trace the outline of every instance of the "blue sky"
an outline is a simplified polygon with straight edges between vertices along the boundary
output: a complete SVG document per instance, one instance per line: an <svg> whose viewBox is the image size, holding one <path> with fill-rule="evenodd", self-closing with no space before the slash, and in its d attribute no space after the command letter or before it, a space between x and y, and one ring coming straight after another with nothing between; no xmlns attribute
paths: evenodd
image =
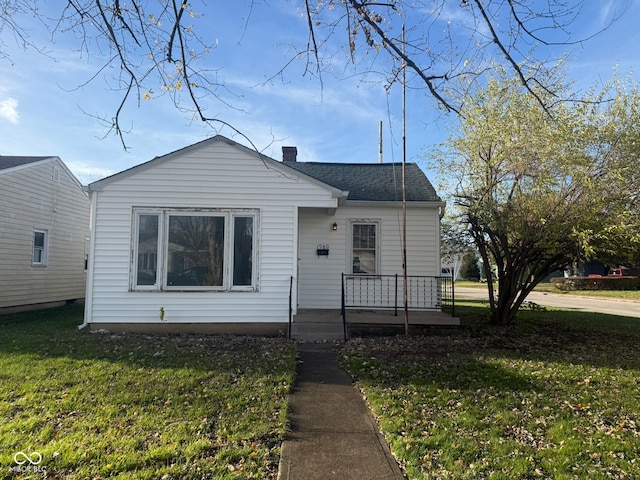
<svg viewBox="0 0 640 480"><path fill-rule="evenodd" d="M378 122L383 121L383 161L400 161L402 153L401 90L397 83L388 93L375 75L358 76L337 57L323 75L323 82L304 73L305 59L292 63L281 76L276 75L294 54L291 43L303 47L307 41L306 19L297 10L303 3L292 0L272 0L248 6L250 2L210 2L202 8L203 18L219 43L209 56L216 62L218 80L226 84L230 91L225 97L235 108L225 107L221 102L210 102L208 113L214 114L243 132L267 155L280 159L282 145L297 145L299 161L378 162ZM100 75L85 85L101 65L101 58L77 52L78 42L69 36L56 37L55 44L35 18L20 19L29 31L33 42L45 48L48 54L19 49L7 29L0 32L8 58L0 58L0 155L58 155L84 184L199 141L217 132L175 109L167 96L127 107L122 124L131 131L124 137L130 150L124 151L119 138L107 134L106 128L91 115L111 117L120 100L118 92L111 91ZM640 0L587 1L576 22L570 27L573 39L582 38L603 28L615 17L620 17L607 30L592 39L575 45L549 48L542 53L550 60L567 52L569 76L582 87L611 78L615 64L621 73L640 80ZM444 139L450 129L455 128L455 117L440 110L424 90L409 88L407 103L407 160L419 163L432 177L426 154L430 147ZM43 10L53 12L60 2L43 2ZM443 15L440 21L455 20L457 10ZM221 134L246 142L228 130L220 130ZM332 46L339 52L340 42Z"/></svg>

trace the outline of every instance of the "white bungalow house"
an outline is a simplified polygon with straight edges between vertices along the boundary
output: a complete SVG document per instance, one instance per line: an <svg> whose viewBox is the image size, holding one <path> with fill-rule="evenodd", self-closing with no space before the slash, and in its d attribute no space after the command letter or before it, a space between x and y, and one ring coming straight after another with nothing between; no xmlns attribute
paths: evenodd
<svg viewBox="0 0 640 480"><path fill-rule="evenodd" d="M88 252L90 203L88 196L77 179L57 156L0 156L0 289L0 314L57 305L84 298L86 274L85 260Z"/></svg>
<svg viewBox="0 0 640 480"><path fill-rule="evenodd" d="M300 312L339 311L342 305L342 278L372 279L370 299L373 307L391 308L393 301L373 297L382 295L381 280L401 272L400 211L399 165L320 163L296 162L296 147L283 147L284 161L273 160L222 136L215 136L88 185L92 203L91 245L88 268L85 321L92 329L275 334L287 334L290 317L295 324ZM409 275L438 277L440 273L440 219L444 205L421 170L415 165L408 165L407 251ZM348 306L361 307L364 284L346 283ZM427 289L433 299L442 292L423 283L413 289ZM437 298L428 307L439 311L441 304Z"/></svg>

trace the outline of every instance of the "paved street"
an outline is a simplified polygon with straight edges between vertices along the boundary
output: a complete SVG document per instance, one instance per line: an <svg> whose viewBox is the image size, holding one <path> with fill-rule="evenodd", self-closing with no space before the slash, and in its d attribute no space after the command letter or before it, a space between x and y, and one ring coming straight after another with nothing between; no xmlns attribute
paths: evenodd
<svg viewBox="0 0 640 480"><path fill-rule="evenodd" d="M640 302L617 299L605 299L541 292L532 292L527 298L527 300L542 306L547 306L589 312L595 312L616 315L634 317L640 318ZM469 299L488 300L488 294L485 288L461 287L455 286L455 293L456 299Z"/></svg>

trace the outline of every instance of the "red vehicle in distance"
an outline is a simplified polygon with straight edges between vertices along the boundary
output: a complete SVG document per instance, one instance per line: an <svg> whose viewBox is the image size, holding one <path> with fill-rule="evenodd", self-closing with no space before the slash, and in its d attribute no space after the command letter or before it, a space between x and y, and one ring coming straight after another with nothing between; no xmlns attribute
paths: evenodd
<svg viewBox="0 0 640 480"><path fill-rule="evenodd" d="M610 268L608 273L607 276L632 276L634 275L632 271L624 268Z"/></svg>

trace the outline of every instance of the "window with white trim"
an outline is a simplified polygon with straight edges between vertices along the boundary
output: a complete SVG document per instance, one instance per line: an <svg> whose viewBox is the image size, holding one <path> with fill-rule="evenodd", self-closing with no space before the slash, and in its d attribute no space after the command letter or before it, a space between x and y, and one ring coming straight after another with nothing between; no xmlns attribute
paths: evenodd
<svg viewBox="0 0 640 480"><path fill-rule="evenodd" d="M378 270L377 266L379 261L378 246L378 222L367 223L363 222L352 222L351 225L352 230L351 234L352 242L352 273L357 274L376 274Z"/></svg>
<svg viewBox="0 0 640 480"><path fill-rule="evenodd" d="M258 210L222 209L194 210L190 209L134 209L133 259L132 264L132 286L134 290L195 290L212 291L245 290L252 291L257 289L256 254Z"/></svg>
<svg viewBox="0 0 640 480"><path fill-rule="evenodd" d="M33 241L32 258L32 266L46 266L48 261L48 231L46 230L34 229Z"/></svg>

